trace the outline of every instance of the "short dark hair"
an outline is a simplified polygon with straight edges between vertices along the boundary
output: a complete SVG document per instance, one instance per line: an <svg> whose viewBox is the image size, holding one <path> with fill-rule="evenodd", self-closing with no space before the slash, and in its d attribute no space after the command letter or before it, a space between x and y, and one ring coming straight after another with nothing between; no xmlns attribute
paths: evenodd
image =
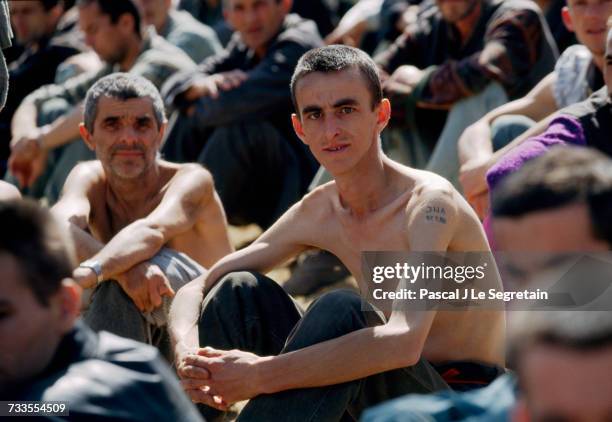
<svg viewBox="0 0 612 422"><path fill-rule="evenodd" d="M99 100L102 96L117 99L124 101L136 98L147 98L151 99L154 114L158 127L165 123L166 119L163 101L157 88L148 80L141 76L125 73L113 73L98 80L88 91L85 99L84 112L84 125L89 132L93 134L95 120L97 115Z"/></svg>
<svg viewBox="0 0 612 422"><path fill-rule="evenodd" d="M42 4L45 11L49 11L50 10L59 4L60 5L64 7L65 7L64 1L62 0L39 0Z"/></svg>
<svg viewBox="0 0 612 422"><path fill-rule="evenodd" d="M529 213L561 207L575 203L585 203L589 209L593 234L596 238L606 241L612 246L612 160L598 151L590 148L561 146L553 148L541 156L527 163L516 173L510 176L492 193L492 213L494 217L519 217Z"/></svg>
<svg viewBox="0 0 612 422"><path fill-rule="evenodd" d="M48 305L50 297L60 289L62 279L71 277L76 261L72 242L60 228L58 224L47 209L43 208L33 201L29 200L0 201L0 254L8 254L15 258L19 264L19 270L24 276L25 280L39 302L44 306Z"/></svg>
<svg viewBox="0 0 612 422"><path fill-rule="evenodd" d="M141 37L141 16L139 8L133 0L77 0L78 7L83 7L94 3L98 4L100 11L104 14L109 16L112 24L116 24L121 16L126 13L132 16L134 20L134 30L137 35Z"/></svg>
<svg viewBox="0 0 612 422"><path fill-rule="evenodd" d="M526 350L533 346L544 345L580 351L601 349L612 345L612 312L601 310L567 310L563 311L534 311L521 314L515 314L511 326L508 357L512 367L516 369L520 367L519 363Z"/></svg>
<svg viewBox="0 0 612 422"><path fill-rule="evenodd" d="M341 45L331 45L310 50L303 55L299 60L294 71L290 84L292 100L296 111L299 114L295 91L297 82L302 78L310 73L319 72L327 73L332 72L337 72L353 68L357 68L363 76L366 82L367 87L371 94L372 108L379 104L383 97L381 82L376 65L370 56L361 50L352 47Z"/></svg>

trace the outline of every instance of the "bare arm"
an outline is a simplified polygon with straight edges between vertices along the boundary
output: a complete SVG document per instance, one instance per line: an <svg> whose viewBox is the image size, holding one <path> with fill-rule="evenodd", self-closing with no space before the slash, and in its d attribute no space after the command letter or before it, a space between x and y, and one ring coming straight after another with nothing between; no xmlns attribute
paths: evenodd
<svg viewBox="0 0 612 422"><path fill-rule="evenodd" d="M78 164L70 173L63 188L63 193L59 201L52 207L51 211L57 218L60 222L65 224L73 240L79 261L86 260L101 250L104 244L96 239L87 232L91 205L88 197L91 190L100 179L100 173L96 163L92 162Z"/></svg>
<svg viewBox="0 0 612 422"><path fill-rule="evenodd" d="M94 255L93 259L99 262L105 278L112 278L128 270L135 265L152 257L172 238L192 228L208 202L213 200L213 185L212 178L209 173L198 165L185 166L176 173L159 205L146 217L130 224L124 228L111 239L104 248Z"/></svg>
<svg viewBox="0 0 612 422"><path fill-rule="evenodd" d="M490 157L493 153L490 127L494 120L501 116L508 115L523 115L537 122L543 119L550 114L555 112L557 108L553 93L553 87L556 81L556 72L551 72L544 78L524 97L505 104L495 109L488 113L479 120L467 128L463 133L458 142L460 162L461 165L473 159L477 159L485 156Z"/></svg>
<svg viewBox="0 0 612 422"><path fill-rule="evenodd" d="M206 292L210 290L221 277L233 271L242 270L250 270L262 272L266 272L307 248L307 243L303 241L309 237L305 234L311 229L304 223L305 219L302 203L298 203L289 210L271 227L249 246L226 256L213 265L207 273L195 279L180 289L175 296L169 315L171 335L177 345L177 356L182 351L195 349L199 347L199 341L197 325L201 305Z"/></svg>

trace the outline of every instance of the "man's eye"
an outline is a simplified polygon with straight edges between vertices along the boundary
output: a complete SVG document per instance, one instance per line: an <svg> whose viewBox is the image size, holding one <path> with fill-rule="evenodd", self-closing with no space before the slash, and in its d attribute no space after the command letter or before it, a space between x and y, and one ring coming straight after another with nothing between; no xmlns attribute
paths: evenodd
<svg viewBox="0 0 612 422"><path fill-rule="evenodd" d="M313 112L308 115L308 119L312 120L316 120L320 118L321 117L321 113L319 112Z"/></svg>
<svg viewBox="0 0 612 422"><path fill-rule="evenodd" d="M354 110L354 108L350 107L342 107L341 109L341 113L344 114L349 114L353 112Z"/></svg>

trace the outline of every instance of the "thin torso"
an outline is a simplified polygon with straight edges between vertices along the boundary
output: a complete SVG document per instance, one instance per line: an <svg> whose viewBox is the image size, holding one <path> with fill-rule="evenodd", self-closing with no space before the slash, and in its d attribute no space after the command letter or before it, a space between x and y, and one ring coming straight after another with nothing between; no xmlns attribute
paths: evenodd
<svg viewBox="0 0 612 422"><path fill-rule="evenodd" d="M177 176L183 169L183 165L164 162L160 165L159 184L160 188L156 193L140 203L128 206L116 199L110 190L105 178L101 177L99 182L93 186L88 196L91 207L88 223L91 234L105 244L111 239L122 229L135 221L146 217L159 206L172 183L176 182ZM228 242L224 215L220 203L201 207L194 225L190 228L170 239L164 246L186 254L207 269L215 262L230 251ZM103 174L101 167L99 171Z"/></svg>
<svg viewBox="0 0 612 422"><path fill-rule="evenodd" d="M316 200L320 210L312 227L316 228L312 234L311 241L313 246L330 251L338 257L355 277L362 292L366 291L365 281L361 271L362 259L361 255L362 251L412 251L406 231L411 212L419 201L419 190L430 183L432 175L411 169L405 180L400 178L399 193L391 201L362 219L354 219L340 202L336 186L332 181L313 194L320 196ZM462 360L485 362L504 366L504 354L502 348L505 331L503 311L467 310L463 311L437 311L423 351L423 357L435 363ZM474 216L468 204L455 191L460 219L456 231L448 247L448 251L487 251L489 248L480 224Z"/></svg>

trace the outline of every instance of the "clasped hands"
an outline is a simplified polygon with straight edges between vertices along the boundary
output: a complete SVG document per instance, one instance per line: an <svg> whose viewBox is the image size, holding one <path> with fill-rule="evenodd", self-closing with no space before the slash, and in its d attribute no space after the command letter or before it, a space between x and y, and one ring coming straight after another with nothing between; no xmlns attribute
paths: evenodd
<svg viewBox="0 0 612 422"><path fill-rule="evenodd" d="M223 411L227 410L232 404L243 400L247 400L265 392L261 388L257 363L264 359L252 353L238 350L219 350L209 347L187 350L177 346L176 355L176 366L181 385L187 394L194 403L201 403Z"/></svg>

